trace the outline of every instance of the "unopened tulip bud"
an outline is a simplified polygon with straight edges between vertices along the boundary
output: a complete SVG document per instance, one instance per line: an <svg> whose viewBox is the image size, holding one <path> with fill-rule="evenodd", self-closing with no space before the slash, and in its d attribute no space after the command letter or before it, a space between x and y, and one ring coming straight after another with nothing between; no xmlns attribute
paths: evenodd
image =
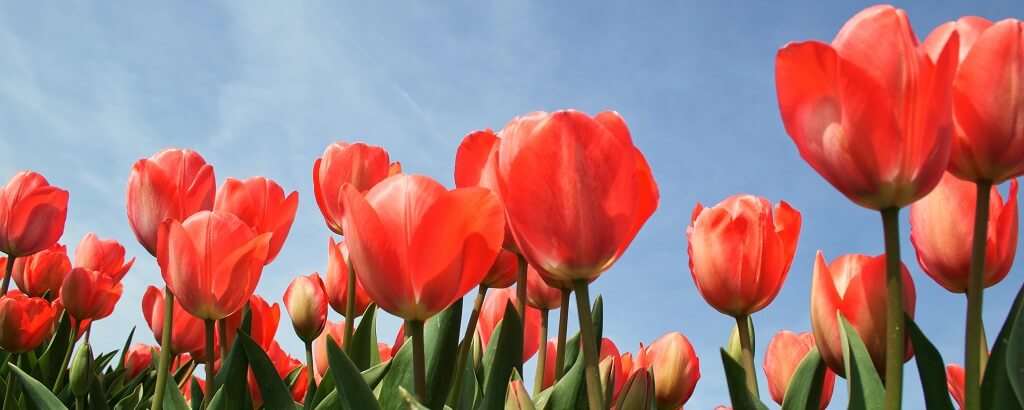
<svg viewBox="0 0 1024 410"><path fill-rule="evenodd" d="M512 380L509 384L506 396L505 407L506 410L534 410L535 408L533 403L521 380Z"/></svg>
<svg viewBox="0 0 1024 410"><path fill-rule="evenodd" d="M308 343L313 341L322 331L326 323L328 302L323 282L317 272L306 276L300 276L293 280L287 289L283 298L286 309L290 316L295 331L301 340Z"/></svg>
<svg viewBox="0 0 1024 410"><path fill-rule="evenodd" d="M659 408L679 408L690 398L700 377L698 357L689 341L680 332L671 332L658 339L648 347L642 350L644 354L637 356L637 365L641 368L651 368L655 380L656 396Z"/></svg>
<svg viewBox="0 0 1024 410"><path fill-rule="evenodd" d="M159 347L139 343L135 343L127 352L123 365L125 372L125 381L130 381L132 380L152 367L155 357L159 355Z"/></svg>
<svg viewBox="0 0 1024 410"><path fill-rule="evenodd" d="M648 409L655 408L655 396L653 376L649 369L636 369L624 384L615 407L617 409Z"/></svg>
<svg viewBox="0 0 1024 410"><path fill-rule="evenodd" d="M70 373L70 388L73 394L77 397L81 397L88 393L89 387L92 377L91 363L92 361L92 353L90 345L86 341L80 348L76 354L71 364Z"/></svg>
<svg viewBox="0 0 1024 410"><path fill-rule="evenodd" d="M791 380L801 362L811 350L815 348L814 336L810 332L798 334L785 330L775 335L769 343L765 352L763 368L767 381L771 398L777 403L781 405ZM833 394L835 379L835 374L831 371L826 369L820 400L819 408L823 409L827 407Z"/></svg>

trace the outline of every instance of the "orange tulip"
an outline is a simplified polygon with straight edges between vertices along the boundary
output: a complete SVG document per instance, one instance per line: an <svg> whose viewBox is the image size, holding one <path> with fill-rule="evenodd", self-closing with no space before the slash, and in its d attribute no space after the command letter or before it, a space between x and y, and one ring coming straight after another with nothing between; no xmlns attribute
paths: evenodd
<svg viewBox="0 0 1024 410"><path fill-rule="evenodd" d="M562 290L548 285L533 266L528 266L527 273L527 287L526 292L527 300L527 304L537 309L550 310L561 307L561 298Z"/></svg>
<svg viewBox="0 0 1024 410"><path fill-rule="evenodd" d="M110 316L123 291L123 286L113 278L99 271L81 267L75 267L66 277L61 287L60 297L65 308L70 316L78 320L90 319L97 320Z"/></svg>
<svg viewBox="0 0 1024 410"><path fill-rule="evenodd" d="M491 288L506 288L516 284L516 278L518 263L516 254L503 249L498 254L483 280L481 281L481 285Z"/></svg>
<svg viewBox="0 0 1024 410"><path fill-rule="evenodd" d="M74 266L86 268L99 271L109 276L117 282L121 281L133 264L135 259L133 258L125 262L125 248L114 239L102 240L92 233L88 233L81 241L75 253Z"/></svg>
<svg viewBox="0 0 1024 410"><path fill-rule="evenodd" d="M950 41L934 63L917 40L904 11L884 4L865 9L847 22L831 44L815 41L788 44L778 52L776 60L776 83L779 106L785 127L805 161L840 192L859 205L876 210L903 207L924 196L937 184L948 164L952 129L951 103L952 81L956 68L957 41Z"/></svg>
<svg viewBox="0 0 1024 410"><path fill-rule="evenodd" d="M763 368L767 381L771 398L777 403L781 405L793 375L800 363L815 346L814 336L808 332L797 334L787 330L783 330L775 335L769 343L765 352ZM820 401L819 408L824 409L828 406L834 390L835 374L826 369Z"/></svg>
<svg viewBox="0 0 1024 410"><path fill-rule="evenodd" d="M974 221L976 206L976 188L974 183L963 181L948 173L933 191L910 207L911 241L917 253L917 259L923 270L940 285L953 293L966 293L971 260L972 226L964 221ZM1014 261L1018 239L1017 180L1011 181L1009 195L1005 204L996 187L992 188L990 196L988 231L984 277L985 287L992 286L1006 277Z"/></svg>
<svg viewBox="0 0 1024 410"><path fill-rule="evenodd" d="M959 67L953 82L952 105L954 123L949 170L959 178L971 181L987 180L996 183L1024 174L1024 128L1020 124L1024 123L1024 83L1020 80L1024 72L1024 23L1015 19L1005 19L994 24L982 18L970 16L941 25L926 38L924 46L935 61L950 42L959 42Z"/></svg>
<svg viewBox="0 0 1024 410"><path fill-rule="evenodd" d="M500 188L497 165L498 151L501 140L491 129L469 133L463 140L457 150L454 169L454 178L456 187L484 187L500 195ZM514 239L510 230L506 228L504 243L505 248L515 253L519 252ZM491 288L507 287L511 285L505 286L487 286ZM515 282L514 272L511 281Z"/></svg>
<svg viewBox="0 0 1024 410"><path fill-rule="evenodd" d="M502 198L507 209L509 226L524 257L550 282L570 282L574 280L593 280L618 260L641 227L655 210L659 197L656 184L644 157L634 145L624 120L615 112L607 111L592 117L578 111L567 110L551 113L536 112L512 120L503 130L498 156L499 178Z"/></svg>
<svg viewBox="0 0 1024 410"><path fill-rule="evenodd" d="M243 221L231 213L220 211L202 211L190 217L182 223L174 219L168 219L161 224L157 259L165 282L185 310L198 318L216 320L221 319L239 310L253 293L261 275L269 247L270 233L257 234Z"/></svg>
<svg viewBox="0 0 1024 410"><path fill-rule="evenodd" d="M30 297L41 297L49 291L52 299L58 296L61 284L66 276L71 270L71 262L67 255L65 245L55 244L53 246L23 258L16 259L13 268L12 277L18 288ZM7 258L0 257L0 265L6 264Z"/></svg>
<svg viewBox="0 0 1024 410"><path fill-rule="evenodd" d="M358 142L351 144L343 142L335 142L328 146L321 157L316 160L313 167L313 185L315 198L329 228L340 236L344 234L342 219L345 213L342 188L346 184L352 184L357 191L365 193L394 172L400 173L400 165L394 166L389 163L389 155L383 148Z"/></svg>
<svg viewBox="0 0 1024 410"><path fill-rule="evenodd" d="M141 374L147 371L152 367L153 363L154 352L159 353L159 346L152 346L140 343L136 343L127 351L124 360L125 375L124 380L131 381Z"/></svg>
<svg viewBox="0 0 1024 410"><path fill-rule="evenodd" d="M958 405L960 409L964 409L965 395L964 387L965 385L965 370L962 366L950 364L946 368L947 387L950 394L954 399Z"/></svg>
<svg viewBox="0 0 1024 410"><path fill-rule="evenodd" d="M691 396L700 377L698 357L688 339L679 332L670 332L658 339L645 349L642 345L637 357L634 370L652 368L654 377L655 393L658 408L680 408Z"/></svg>
<svg viewBox="0 0 1024 410"><path fill-rule="evenodd" d="M497 325L504 317L506 307L509 302L515 307L516 298L514 289L508 288L500 288L488 293L485 297L481 308L477 330L484 348L487 346ZM523 334L523 350L522 357L523 361L529 360L538 351L540 342L540 311L529 306L527 309Z"/></svg>
<svg viewBox="0 0 1024 410"><path fill-rule="evenodd" d="M280 320L280 307L278 303L271 305L260 296L255 294L250 297L249 304L251 315L251 327L249 335L258 345L266 349L273 343ZM225 333L227 338L227 345L232 346L244 316L244 310L240 310L218 322L217 326L227 325Z"/></svg>
<svg viewBox="0 0 1024 410"><path fill-rule="evenodd" d="M5 187L0 187L0 251L10 256L18 257L30 255L53 246L63 234L67 210L68 192L50 185L42 175L29 171L20 171L12 177Z"/></svg>
<svg viewBox="0 0 1024 410"><path fill-rule="evenodd" d="M737 317L757 312L772 302L782 287L795 254L801 225L801 214L784 201L773 206L767 199L751 195L734 195L713 207L706 208L699 204L695 208L687 233L690 271L699 291L708 304L724 314Z"/></svg>
<svg viewBox="0 0 1024 410"><path fill-rule="evenodd" d="M328 302L323 282L318 273L313 273L307 276L299 276L294 279L287 288L283 297L284 304L290 316L293 327L300 339L308 343L313 341L322 331L327 320Z"/></svg>
<svg viewBox="0 0 1024 410"><path fill-rule="evenodd" d="M213 168L196 152L188 149L163 149L147 159L140 159L134 164L129 176L126 197L128 218L131 227L141 245L154 256L157 254L158 234L161 223L169 217L181 221L200 211L212 209L216 186Z"/></svg>
<svg viewBox="0 0 1024 410"><path fill-rule="evenodd" d="M501 204L493 193L483 188L461 188L449 191L432 179L423 176L395 175L374 186L364 197L351 183L344 186L345 216L343 220L351 259L359 279L368 294L382 309L407 320L424 320L439 312L478 286L492 264L501 246L504 221Z"/></svg>
<svg viewBox="0 0 1024 410"><path fill-rule="evenodd" d="M10 353L20 353L32 351L53 334L56 311L51 303L41 298L29 297L17 291L11 291L7 295L0 297L0 348Z"/></svg>
<svg viewBox="0 0 1024 410"><path fill-rule="evenodd" d="M170 346L171 354L181 354L202 349L204 345L204 321L190 314L183 309L177 299L174 299L171 342ZM144 294L142 301L142 312L157 342L162 341L165 302L163 289L152 286L149 286Z"/></svg>
<svg viewBox="0 0 1024 410"><path fill-rule="evenodd" d="M266 263L268 264L276 258L287 237L295 216L298 203L298 191L293 191L286 197L282 188L273 180L263 177L253 177L245 180L238 180L230 177L226 180L217 194L214 206L215 210L227 211L236 215L252 228L257 234L272 233Z"/></svg>
<svg viewBox="0 0 1024 410"><path fill-rule="evenodd" d="M836 312L841 312L863 341L876 369L882 374L885 368L886 309L887 305L885 254L875 257L863 255L842 255L826 265L823 255L818 251L812 280L811 303L811 321L815 341L824 362L838 375L844 376L843 352L838 320ZM903 279L903 306L906 313L913 319L915 310L916 294L914 284L905 266L901 264ZM904 362L914 355L908 338L906 346Z"/></svg>
<svg viewBox="0 0 1024 410"><path fill-rule="evenodd" d="M348 247L344 241L335 244L334 238L330 238L325 286L331 307L342 316L346 315L349 266L349 254ZM354 305L355 317L358 317L364 313L372 301L363 287L357 275L356 276L355 307Z"/></svg>

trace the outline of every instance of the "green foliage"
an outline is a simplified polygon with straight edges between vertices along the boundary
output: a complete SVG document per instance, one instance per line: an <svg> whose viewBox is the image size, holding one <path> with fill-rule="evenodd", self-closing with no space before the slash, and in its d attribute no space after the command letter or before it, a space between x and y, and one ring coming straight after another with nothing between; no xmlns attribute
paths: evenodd
<svg viewBox="0 0 1024 410"><path fill-rule="evenodd" d="M840 333L843 346L844 364L849 387L849 399L848 408L855 410L879 409L883 407L884 397L884 387L875 369L870 357L862 340L843 315L837 311L837 315L840 325Z"/></svg>
<svg viewBox="0 0 1024 410"><path fill-rule="evenodd" d="M822 395L825 377L828 372L827 367L823 361L817 348L813 348L801 361L791 378L784 396L782 410L818 410Z"/></svg>

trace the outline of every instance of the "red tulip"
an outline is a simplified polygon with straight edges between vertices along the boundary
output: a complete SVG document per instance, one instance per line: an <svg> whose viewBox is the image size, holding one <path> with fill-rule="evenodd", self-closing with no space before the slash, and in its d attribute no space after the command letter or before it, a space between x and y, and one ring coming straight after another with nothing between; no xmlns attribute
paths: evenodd
<svg viewBox="0 0 1024 410"><path fill-rule="evenodd" d="M965 381L965 371L962 366L950 364L946 368L947 387L950 394L954 399L958 405L960 409L964 409L965 395L964 391Z"/></svg>
<svg viewBox="0 0 1024 410"><path fill-rule="evenodd" d="M938 26L925 40L924 46L936 61L949 43L959 42L959 67L953 82L952 103L954 123L949 170L959 178L971 181L987 180L997 183L1024 174L1024 128L1019 124L1024 124L1024 82L1020 81L1024 73L1024 23L1015 19L1006 19L994 24L982 18L971 16Z"/></svg>
<svg viewBox="0 0 1024 410"><path fill-rule="evenodd" d="M331 307L342 316L346 315L349 266L348 247L344 241L335 244L334 239L330 238L325 286ZM357 275L354 308L356 318L364 313L372 301L363 287Z"/></svg>
<svg viewBox="0 0 1024 410"><path fill-rule="evenodd" d="M847 22L831 44L814 41L789 44L778 52L776 63L776 83L780 110L787 132L792 138L805 161L837 189L855 203L876 210L903 207L924 196L938 183L949 160L952 124L951 109L952 79L956 69L957 41L950 41L933 63L915 36L904 11L884 4L865 9Z"/></svg>
<svg viewBox="0 0 1024 410"><path fill-rule="evenodd" d="M179 390L187 402L190 403L192 402L191 391L191 386L193 379L199 386L201 391L205 394L206 392L206 384L204 379L194 375L192 375L187 378L185 383L179 388Z"/></svg>
<svg viewBox="0 0 1024 410"><path fill-rule="evenodd" d="M251 315L251 328L249 334L252 339L260 346L266 349L273 343L280 318L280 308L279 304L275 303L271 305L260 296L255 294L250 297L249 304ZM227 342L228 346L232 345L244 318L244 309L238 311L224 319L224 321L218 321L218 326L225 322L227 326L226 330Z"/></svg>
<svg viewBox="0 0 1024 410"><path fill-rule="evenodd" d="M405 326L400 326L397 333L396 332L396 337L391 349L392 355L393 356L397 355L400 350L403 346L406 340L405 335Z"/></svg>
<svg viewBox="0 0 1024 410"><path fill-rule="evenodd" d="M599 361L603 363L606 359L611 361L611 372L613 379L613 401L616 400L624 383L628 377L628 374L624 372L620 353L613 341L607 338L603 338L601 342L601 346L599 354Z"/></svg>
<svg viewBox="0 0 1024 410"><path fill-rule="evenodd" d="M323 282L318 273L313 273L307 276L298 276L290 284L286 290L283 297L284 304L290 316L293 327L300 339L306 342L311 342L323 331L327 318L328 304L327 297Z"/></svg>
<svg viewBox="0 0 1024 410"><path fill-rule="evenodd" d="M327 337L333 338L339 347L344 347L344 333L345 321L333 322L327 321L322 333L314 340L313 345L314 366L316 382L319 383L329 366L327 354Z"/></svg>
<svg viewBox="0 0 1024 410"><path fill-rule="evenodd" d="M516 254L503 249L498 254L483 280L481 281L481 285L491 288L506 288L516 284L518 262Z"/></svg>
<svg viewBox="0 0 1024 410"><path fill-rule="evenodd" d="M680 408L691 396L700 377L698 357L688 339L679 332L670 332L658 339L645 349L642 345L636 359L636 369L643 369L652 368L654 377L655 393L658 408Z"/></svg>
<svg viewBox="0 0 1024 410"><path fill-rule="evenodd" d="M510 288L500 288L488 293L485 297L480 312L477 333L481 337L482 346L486 348L498 323L504 318L505 310L509 302L516 307L515 289ZM540 311L528 306L526 316L523 337L523 350L522 357L525 362L539 350L540 336Z"/></svg>
<svg viewBox="0 0 1024 410"><path fill-rule="evenodd" d="M277 342L273 342L271 346L267 350L267 354L281 379L287 378L291 372L298 368L303 368L299 373L295 382L290 388L293 400L300 402L304 399L305 394L309 384L308 375L301 361L291 356L281 348ZM262 403L262 395L256 381L254 373L250 370L248 376L251 396L253 401L254 407L259 408Z"/></svg>
<svg viewBox="0 0 1024 410"><path fill-rule="evenodd" d="M153 255L157 255L158 233L161 224L165 219L170 218L182 221L199 211L212 209L216 186L213 168L196 152L188 149L163 149L147 159L141 159L135 163L130 173L127 188L127 212L130 225L141 245Z"/></svg>
<svg viewBox="0 0 1024 410"><path fill-rule="evenodd" d="M507 209L509 226L524 257L551 282L567 282L580 279L592 280L610 267L621 255L657 206L659 195L647 161L633 143L624 120L615 112L607 111L592 117L579 111L567 110L550 113L533 113L514 119L503 130L498 156L501 195Z"/></svg>
<svg viewBox="0 0 1024 410"><path fill-rule="evenodd" d="M202 211L190 217L182 223L171 218L161 224L157 259L165 282L185 310L198 318L219 320L239 310L253 293L261 275L269 247L270 233L257 234L243 221L231 213L220 211Z"/></svg>
<svg viewBox="0 0 1024 410"><path fill-rule="evenodd" d="M391 346L385 343L381 342L377 342L378 350L381 362L385 362L391 359L397 351L393 352Z"/></svg>
<svg viewBox="0 0 1024 410"><path fill-rule="evenodd" d="M173 305L172 331L170 349L172 354L176 355L198 350L204 348L204 321L190 314L183 309L176 298ZM165 302L164 297L164 290L150 285L144 294L142 301L142 312L157 342L162 341Z"/></svg>
<svg viewBox="0 0 1024 410"><path fill-rule="evenodd" d="M456 187L484 187L500 195L500 188L497 164L499 146L501 141L491 129L472 132L465 137L457 150L454 169L454 178ZM510 229L505 229L504 247L515 253L519 252ZM493 288L508 287L506 286L487 286ZM512 284L516 280L513 275Z"/></svg>
<svg viewBox="0 0 1024 410"><path fill-rule="evenodd" d="M976 208L976 188L974 183L963 181L948 173L933 191L910 207L911 241L917 253L917 259L922 268L932 279L951 292L966 293L971 260L971 246L973 238L973 225L964 221L973 221ZM1006 277L1014 261L1018 239L1017 183L1015 179L1011 181L1009 195L1006 203L995 187L991 189L984 278L986 287L994 285Z"/></svg>
<svg viewBox="0 0 1024 410"><path fill-rule="evenodd" d="M276 258L287 237L296 214L298 202L298 191L293 191L286 197L282 188L274 181L264 177L253 177L245 180L239 180L232 178L228 178L217 193L214 209L230 212L236 215L252 228L257 234L272 233L266 263L267 265Z"/></svg>
<svg viewBox="0 0 1024 410"><path fill-rule="evenodd" d="M11 291L7 295L0 297L0 348L10 353L20 353L32 351L53 334L56 311L51 303L42 298L30 297L16 291Z"/></svg>
<svg viewBox="0 0 1024 410"><path fill-rule="evenodd" d="M527 273L527 287L526 292L527 300L527 304L535 308L547 310L556 309L561 307L561 298L562 290L548 285L533 266L528 266Z"/></svg>
<svg viewBox="0 0 1024 410"><path fill-rule="evenodd" d="M820 250L817 254L812 282L811 305L811 321L815 341L824 362L838 375L844 376L843 352L838 320L836 313L840 311L863 341L877 371L884 374L886 349L886 311L887 303L885 254L875 257L863 255L842 255L827 265ZM904 295L903 306L906 313L913 319L916 299L915 286L906 268L901 262ZM908 338L904 361L909 360L914 354Z"/></svg>
<svg viewBox="0 0 1024 410"><path fill-rule="evenodd" d="M61 287L60 297L65 308L71 317L80 320L88 319L97 320L110 316L123 291L123 286L113 278L99 271L80 267L75 267L66 277Z"/></svg>
<svg viewBox="0 0 1024 410"><path fill-rule="evenodd" d="M125 375L124 380L131 381L141 374L149 370L153 364L154 351L159 354L159 346L152 346L140 343L136 343L127 351L124 360Z"/></svg>
<svg viewBox="0 0 1024 410"><path fill-rule="evenodd" d="M380 147L369 145L359 142L351 144L343 142L335 142L328 146L321 157L316 160L313 167L313 184L315 198L329 228L339 235L344 235L342 220L345 213L342 188L346 184L352 184L357 191L365 193L375 185L389 176L394 171L400 172L400 164L393 170L387 151Z"/></svg>
<svg viewBox="0 0 1024 410"><path fill-rule="evenodd" d="M5 187L0 187L0 251L10 256L18 257L30 255L53 246L63 234L67 210L68 192L50 185L42 175L29 171L20 171L12 177Z"/></svg>
<svg viewBox="0 0 1024 410"><path fill-rule="evenodd" d="M374 186L365 197L350 184L344 187L346 213L344 221L351 262L368 295L383 309L406 320L424 320L439 312L477 286L486 275L500 248L504 221L501 204L493 193L483 188L461 188L449 191L432 179L423 176L395 175Z"/></svg>
<svg viewBox="0 0 1024 410"><path fill-rule="evenodd" d="M72 329L75 333L75 341L79 340L86 332L91 324L92 319L83 319L79 320L69 316ZM55 320L58 320L62 317L65 310L63 302L59 295L59 288L57 293L58 297L52 301L55 312ZM17 291L11 291L12 294Z"/></svg>
<svg viewBox="0 0 1024 410"><path fill-rule="evenodd" d="M16 259L12 271L12 278L19 288L30 297L41 297L49 291L52 298L57 297L61 286L66 276L71 270L71 263L67 255L65 245L55 244L49 248L25 257ZM4 257L0 257L0 266L5 265L8 259Z"/></svg>
<svg viewBox="0 0 1024 410"><path fill-rule="evenodd" d="M774 300L785 280L796 250L801 224L801 214L783 200L773 207L767 199L751 195L733 195L714 207L704 208L700 203L696 206L687 233L690 271L699 291L707 303L722 313L736 317L752 314L764 308Z"/></svg>
<svg viewBox="0 0 1024 410"><path fill-rule="evenodd" d="M88 233L81 241L75 253L74 266L100 271L118 282L124 277L133 264L135 259L133 258L125 262L125 248L114 239L102 240L92 233Z"/></svg>
<svg viewBox="0 0 1024 410"><path fill-rule="evenodd" d="M783 330L775 335L769 343L765 352L763 368L768 384L770 395L775 402L781 405L793 375L800 363L815 346L814 336L808 332L797 334L787 330ZM828 406L834 390L835 374L827 369L821 395L819 408L824 409Z"/></svg>

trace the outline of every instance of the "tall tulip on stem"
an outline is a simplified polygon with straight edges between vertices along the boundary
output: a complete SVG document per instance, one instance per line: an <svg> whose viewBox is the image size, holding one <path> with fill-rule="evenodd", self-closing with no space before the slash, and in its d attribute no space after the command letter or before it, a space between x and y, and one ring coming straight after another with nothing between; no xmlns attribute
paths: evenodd
<svg viewBox="0 0 1024 410"><path fill-rule="evenodd" d="M561 307L562 290L550 286L545 283L535 268L530 267L528 271L526 296L528 306L540 310L540 329L538 363L535 377L534 394L539 394L542 389L544 379L551 376L545 374L547 366L542 364L547 363L547 355L554 352L548 352L547 346L549 323L549 311ZM564 350L563 345L556 348ZM564 361L564 353L562 356Z"/></svg>
<svg viewBox="0 0 1024 410"><path fill-rule="evenodd" d="M315 389L315 378L312 343L323 331L327 322L328 300L323 282L317 273L306 276L300 276L293 280L285 292L283 299L296 333L304 343L306 352L308 379L309 384L304 401L304 408L309 409L312 404L312 400Z"/></svg>
<svg viewBox="0 0 1024 410"><path fill-rule="evenodd" d="M0 252L8 254L0 295L6 295L8 290L16 258L30 255L53 246L63 234L67 212L68 192L51 185L42 175L29 171L21 171L14 175L6 185L0 188Z"/></svg>

